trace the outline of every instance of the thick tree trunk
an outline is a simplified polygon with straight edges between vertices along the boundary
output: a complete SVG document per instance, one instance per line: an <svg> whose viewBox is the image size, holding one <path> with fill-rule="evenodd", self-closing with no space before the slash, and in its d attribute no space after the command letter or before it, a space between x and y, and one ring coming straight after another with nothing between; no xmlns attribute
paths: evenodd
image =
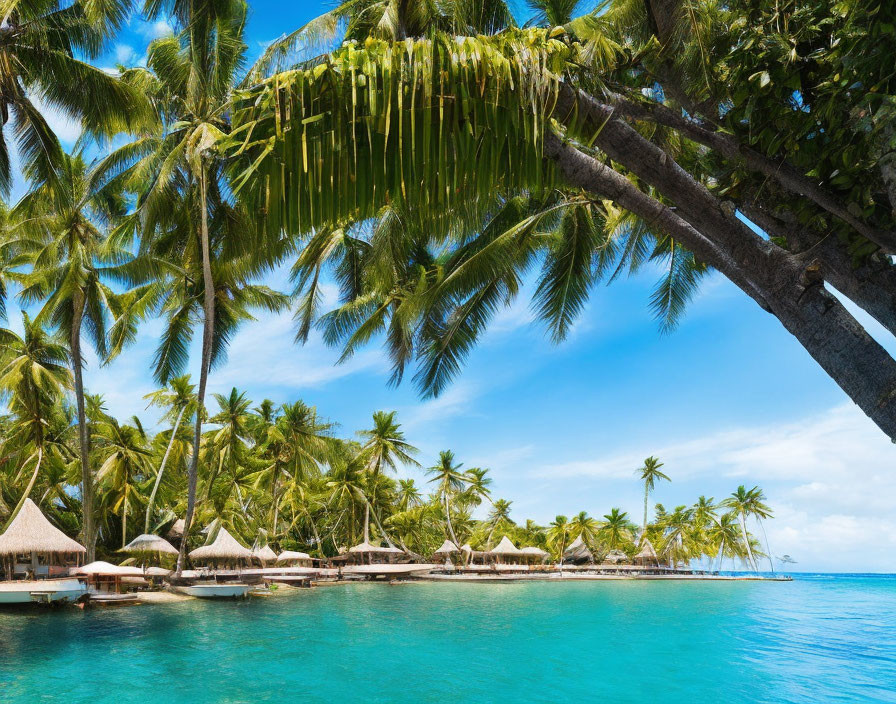
<svg viewBox="0 0 896 704"><path fill-rule="evenodd" d="M150 527L152 511L164 471L186 407L180 410L173 427L171 437L167 446L149 498L146 512L144 534L150 534Z"/></svg>
<svg viewBox="0 0 896 704"><path fill-rule="evenodd" d="M213 278L211 268L208 223L208 214L206 174L203 166L199 181L201 216L200 238L204 293L204 322L201 366L197 397L197 408L194 429L194 440L188 474L188 496L183 537L177 563L177 574L179 577L184 565L186 552L195 506L202 427L202 416L208 376L210 367L214 325L214 309L215 295Z"/></svg>
<svg viewBox="0 0 896 704"><path fill-rule="evenodd" d="M752 222L770 235L786 239L789 250L808 263L821 262L823 278L840 292L868 313L892 334L896 335L896 267L883 261L867 260L856 267L845 248L840 245L834 236L808 232L795 224L784 222L766 212L762 207L752 203L738 204L738 209Z"/></svg>
<svg viewBox="0 0 896 704"><path fill-rule="evenodd" d="M821 277L792 255L759 237L731 214L727 214L713 196L695 181L667 154L618 121L607 121L597 139L602 149L673 201L680 209L674 213L607 166L565 144L549 132L545 137L545 156L554 160L568 181L598 195L608 197L681 242L699 258L719 270L767 310L773 313L864 412L891 438L896 438L896 363L821 284Z"/></svg>
<svg viewBox="0 0 896 704"><path fill-rule="evenodd" d="M71 346L79 431L79 455L82 475L81 490L84 541L87 550L86 557L87 562L93 562L95 558L95 544L96 538L94 524L93 478L89 462L89 435L86 415L82 372L83 368L80 333L85 303L84 297L80 290L75 293L73 304L73 317L70 342Z"/></svg>
<svg viewBox="0 0 896 704"><path fill-rule="evenodd" d="M889 252L896 252L896 234L876 229L849 213L845 206L833 195L818 185L785 160L776 160L768 157L743 144L733 135L711 129L668 108L660 103L646 104L629 100L622 96L610 94L609 100L618 113L635 119L650 120L675 130L689 139L710 148L719 155L744 165L749 169L762 174L792 193L806 197L827 212L849 225L857 232Z"/></svg>

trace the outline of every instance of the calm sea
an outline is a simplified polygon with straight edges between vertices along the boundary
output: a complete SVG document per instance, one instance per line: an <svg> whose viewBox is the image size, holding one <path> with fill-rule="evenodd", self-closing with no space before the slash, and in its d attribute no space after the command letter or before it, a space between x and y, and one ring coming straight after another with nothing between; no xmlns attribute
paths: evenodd
<svg viewBox="0 0 896 704"><path fill-rule="evenodd" d="M187 602L161 606L0 614L0 702L218 703L223 702L570 702L896 702L896 576L852 575L802 575L790 583L600 582L581 583L353 585L328 587L242 602Z"/></svg>

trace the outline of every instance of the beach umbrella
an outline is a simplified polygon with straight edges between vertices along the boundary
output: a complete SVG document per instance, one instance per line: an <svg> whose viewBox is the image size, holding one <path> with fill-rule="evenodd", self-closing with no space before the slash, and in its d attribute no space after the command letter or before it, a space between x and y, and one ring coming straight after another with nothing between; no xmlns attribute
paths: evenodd
<svg viewBox="0 0 896 704"><path fill-rule="evenodd" d="M462 551L456 545L456 544L446 539L443 543L433 554L436 555L442 554L446 555L456 553Z"/></svg>
<svg viewBox="0 0 896 704"><path fill-rule="evenodd" d="M133 553L157 553L162 554L177 555L178 551L173 545L163 538L152 534L141 534L120 550L120 552Z"/></svg>

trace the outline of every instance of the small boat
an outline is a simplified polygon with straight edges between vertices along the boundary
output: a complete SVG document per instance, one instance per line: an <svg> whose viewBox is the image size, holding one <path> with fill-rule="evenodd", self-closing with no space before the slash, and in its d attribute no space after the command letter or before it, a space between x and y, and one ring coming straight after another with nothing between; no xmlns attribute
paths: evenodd
<svg viewBox="0 0 896 704"><path fill-rule="evenodd" d="M199 598L241 598L246 597L250 589L250 585L241 583L196 583L196 584L177 586L172 587L173 590L179 593Z"/></svg>
<svg viewBox="0 0 896 704"><path fill-rule="evenodd" d="M85 579L76 577L66 577L35 580L27 580L0 582L0 604L46 603L65 602L74 602L85 596L88 591Z"/></svg>

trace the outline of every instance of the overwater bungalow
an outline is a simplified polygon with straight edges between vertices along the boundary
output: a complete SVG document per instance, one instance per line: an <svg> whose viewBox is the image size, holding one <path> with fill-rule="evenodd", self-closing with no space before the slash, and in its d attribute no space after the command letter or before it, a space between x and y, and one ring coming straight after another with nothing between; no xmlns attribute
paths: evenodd
<svg viewBox="0 0 896 704"><path fill-rule="evenodd" d="M87 593L86 581L82 578L69 576L69 568L79 565L86 549L50 523L31 499L26 499L18 514L0 538L0 560L6 582L0 583L0 603L48 602L79 599Z"/></svg>

